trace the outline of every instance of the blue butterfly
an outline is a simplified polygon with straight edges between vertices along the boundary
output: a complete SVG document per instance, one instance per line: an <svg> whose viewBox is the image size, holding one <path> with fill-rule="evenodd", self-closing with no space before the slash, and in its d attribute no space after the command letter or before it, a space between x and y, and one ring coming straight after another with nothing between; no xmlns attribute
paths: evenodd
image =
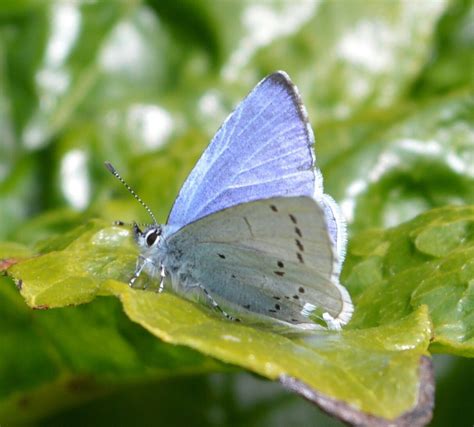
<svg viewBox="0 0 474 427"><path fill-rule="evenodd" d="M143 231L135 223L134 234L141 253L137 262L136 272L130 282L131 287L142 272L160 279L159 291L164 290L165 278L169 276L173 291L190 299L207 301L229 319L253 322L276 322L282 326L306 330L324 327L339 329L350 320L353 310L350 296L338 280L346 243L345 226L335 201L323 192L322 177L316 166L313 149L314 137L308 118L297 89L285 72L278 71L263 79L224 122L183 185L169 215L166 225L159 225L153 214L107 161L106 166L132 193L145 206L155 222Z"/></svg>

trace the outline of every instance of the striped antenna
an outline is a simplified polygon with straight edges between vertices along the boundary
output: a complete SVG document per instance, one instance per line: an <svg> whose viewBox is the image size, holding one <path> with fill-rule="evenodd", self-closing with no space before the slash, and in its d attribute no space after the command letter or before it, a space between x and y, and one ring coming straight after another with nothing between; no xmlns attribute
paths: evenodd
<svg viewBox="0 0 474 427"><path fill-rule="evenodd" d="M138 195L125 181L120 175L110 162L107 161L103 163L105 163L105 167L109 170L109 172L117 178L125 187L132 195L145 209L151 217L152 218L155 225L159 225L152 211Z"/></svg>

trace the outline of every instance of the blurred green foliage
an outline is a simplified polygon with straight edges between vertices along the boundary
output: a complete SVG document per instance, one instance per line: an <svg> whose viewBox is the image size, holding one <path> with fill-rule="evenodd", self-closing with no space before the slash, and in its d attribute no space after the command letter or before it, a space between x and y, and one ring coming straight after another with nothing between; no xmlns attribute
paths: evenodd
<svg viewBox="0 0 474 427"><path fill-rule="evenodd" d="M447 205L474 205L474 58L473 5L469 0L420 2L310 1L212 2L208 0L84 2L22 0L0 2L0 216L0 259L46 254L17 267L27 278L28 263L37 263L22 295L40 305L60 300L57 306L89 301L97 295L118 294L126 302L127 315L167 341L183 344L244 367L235 351L225 358L189 341L187 335L166 337L169 326L150 324L144 312L158 302L118 285L102 286L102 278L126 279L133 266L135 252L124 234L114 240L108 226L113 219L147 221L146 212L104 171L103 160L110 160L163 221L183 180L228 112L263 76L277 69L285 69L300 89L316 134L316 156L325 178L325 189L337 199L349 221L350 248L343 276L359 308L346 335L363 343L351 349L363 360L364 331L357 327L378 326L387 328L416 315L419 304L428 304L435 334L431 350L471 356L474 325L472 255L472 208L441 208L409 221L426 210ZM128 319L115 299L105 296L83 306L31 311L24 303L9 278L0 280L0 425L27 422L46 425L133 424L139 416L145 426L159 420L168 425L341 425L279 387L241 373L217 373L234 369L187 347L165 344ZM469 425L474 418L470 395L472 360L443 356L435 358L438 382L434 425ZM100 243L92 253L85 244L101 230ZM84 264L96 275L84 274Z"/></svg>

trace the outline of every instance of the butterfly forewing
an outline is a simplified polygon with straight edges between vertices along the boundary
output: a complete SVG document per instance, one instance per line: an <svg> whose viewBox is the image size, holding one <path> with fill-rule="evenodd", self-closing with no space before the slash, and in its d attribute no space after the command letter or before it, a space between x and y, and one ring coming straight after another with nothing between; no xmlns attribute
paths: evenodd
<svg viewBox="0 0 474 427"><path fill-rule="evenodd" d="M314 137L303 106L296 88L284 72L276 72L265 79L242 101L221 127L183 185L168 218L168 224L178 228L214 212L242 203L265 198L283 196L314 196L315 186L320 184L314 170L314 156L313 151Z"/></svg>
<svg viewBox="0 0 474 427"><path fill-rule="evenodd" d="M324 213L315 200L308 197L290 197L286 198L272 198L241 204L212 214L190 224L168 238L166 244L170 255L169 266L180 266L180 277L188 277L191 284L200 283L223 306L260 314L294 324L308 323L310 315L318 310L329 313L333 318L344 318L348 303L346 294L337 283L335 272L337 264L335 251L327 230ZM182 292L186 292L186 282L180 282Z"/></svg>

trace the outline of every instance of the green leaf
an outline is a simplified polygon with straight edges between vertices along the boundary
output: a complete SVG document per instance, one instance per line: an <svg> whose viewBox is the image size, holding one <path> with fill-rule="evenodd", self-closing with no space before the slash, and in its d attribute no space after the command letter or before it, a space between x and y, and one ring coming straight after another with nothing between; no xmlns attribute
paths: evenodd
<svg viewBox="0 0 474 427"><path fill-rule="evenodd" d="M347 284L355 300L357 309L350 324L350 328L361 328L386 324L416 311L419 307L427 305L433 324L432 351L445 352L473 357L474 353L474 205L463 207L447 207L433 210L421 215L409 222L388 230L369 231L359 234L351 241L349 262L344 271L343 281Z"/></svg>
<svg viewBox="0 0 474 427"><path fill-rule="evenodd" d="M155 296L131 290L116 282L109 284L121 299L127 314L163 340L176 344L184 344L226 362L238 365L272 379L288 376L296 378L324 395L343 401L359 410L384 418L393 419L416 406L419 386L418 372L421 355L425 355L431 332L431 325L426 309L422 308L415 314L397 323L372 329L349 331L339 334L328 332L317 333L308 338L292 338L237 324L231 324L193 304L169 294ZM375 372L383 373L384 381L380 382ZM404 391L400 394L399 383L404 383Z"/></svg>
<svg viewBox="0 0 474 427"><path fill-rule="evenodd" d="M41 243L41 248L44 255L32 258L14 266L10 270L17 280L22 280L23 284L21 292L30 306L51 308L87 302L91 301L101 290L103 280L112 278L123 279L132 273L137 254L137 250L131 243L128 230L118 227L111 227L103 228L106 223L98 221L92 221L84 225L72 230L65 235L51 238Z"/></svg>
<svg viewBox="0 0 474 427"><path fill-rule="evenodd" d="M375 328L345 331L340 334L332 332L321 332L308 337L280 335L271 331L229 322L218 313L169 293L159 294L155 292L132 289L125 283L133 272L136 255L127 229L122 227L104 227L104 222L92 221L57 240L43 244L43 255L17 263L8 270L18 283L21 279L21 292L29 305L36 308L57 307L88 302L100 295L115 295L120 299L128 316L164 341L174 344L185 345L225 362L243 367L271 379L288 377L295 378L318 392L379 417L393 419L417 406L418 391L420 387L419 366L421 356L426 355L431 333L431 323L425 306L403 318ZM387 381L380 381L375 372L382 372ZM397 384L404 383L403 392Z"/></svg>

